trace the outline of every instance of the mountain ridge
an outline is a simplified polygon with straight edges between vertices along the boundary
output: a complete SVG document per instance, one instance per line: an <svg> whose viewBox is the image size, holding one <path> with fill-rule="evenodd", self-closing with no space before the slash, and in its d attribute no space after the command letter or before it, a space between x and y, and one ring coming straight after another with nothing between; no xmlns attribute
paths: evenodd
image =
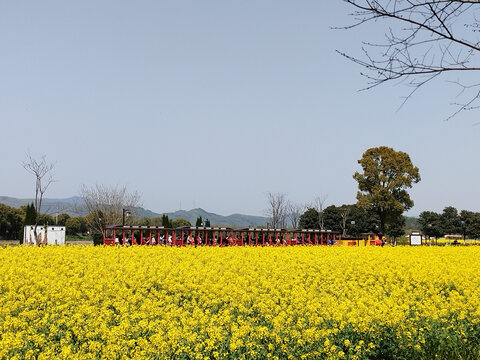
<svg viewBox="0 0 480 360"><path fill-rule="evenodd" d="M165 213L170 219L183 218L189 221L194 226L197 218L201 216L203 221L208 219L212 225L234 226L238 227L263 226L268 222L265 217L241 214L237 213L225 216L210 212L201 208L197 208L189 210L179 210L171 212L158 213L142 207L139 207L134 210L138 217L145 217L149 218L160 217ZM66 213L72 216L85 216L88 212L82 202L82 198L77 196L73 196L66 198L44 198L42 202L41 212L51 214L62 213ZM27 205L33 202L33 199L22 199L6 196L0 196L0 203L16 208Z"/></svg>

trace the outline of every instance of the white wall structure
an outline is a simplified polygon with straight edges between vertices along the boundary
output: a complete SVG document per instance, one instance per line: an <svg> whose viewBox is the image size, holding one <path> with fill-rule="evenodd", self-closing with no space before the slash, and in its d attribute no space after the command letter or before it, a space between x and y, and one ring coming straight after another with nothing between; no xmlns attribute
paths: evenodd
<svg viewBox="0 0 480 360"><path fill-rule="evenodd" d="M48 227L41 226L37 226L38 242L39 244L50 245L65 245L65 226L46 226ZM24 229L24 239L23 243L27 245L31 244L35 244L34 227L33 225L27 225Z"/></svg>

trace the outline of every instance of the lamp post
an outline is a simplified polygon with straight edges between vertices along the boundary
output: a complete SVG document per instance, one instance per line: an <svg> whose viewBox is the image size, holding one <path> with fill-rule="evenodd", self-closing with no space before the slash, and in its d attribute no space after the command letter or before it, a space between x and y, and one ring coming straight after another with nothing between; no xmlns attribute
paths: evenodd
<svg viewBox="0 0 480 360"><path fill-rule="evenodd" d="M466 222L465 220L461 220L462 229L463 237L463 242L465 246L466 241L465 236L465 229L466 231L465 226Z"/></svg>
<svg viewBox="0 0 480 360"><path fill-rule="evenodd" d="M122 209L122 226L125 226L125 217L128 216L126 217L130 216L131 213L130 212L128 209Z"/></svg>

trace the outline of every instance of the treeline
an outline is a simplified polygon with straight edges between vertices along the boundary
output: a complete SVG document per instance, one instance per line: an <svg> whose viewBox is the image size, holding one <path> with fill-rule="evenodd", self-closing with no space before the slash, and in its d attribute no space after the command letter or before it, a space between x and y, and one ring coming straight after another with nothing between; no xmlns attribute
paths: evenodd
<svg viewBox="0 0 480 360"><path fill-rule="evenodd" d="M0 204L0 239L13 240L23 240L23 226L35 224L37 215L33 204L16 208ZM40 214L38 222L38 225L43 226L54 225L65 226L67 235L74 236L93 235L93 225L99 213L91 213L85 216L78 216L72 217L66 213L62 213L55 216L48 214ZM165 213L162 217L148 218L129 218L126 224L132 224L144 226L162 226L169 227L192 226L188 220L182 218L170 219ZM200 216L196 221L196 226L212 226L207 218L204 222Z"/></svg>
<svg viewBox="0 0 480 360"><path fill-rule="evenodd" d="M164 214L163 213L162 217L158 217L150 218L146 217L140 218L135 219L135 225L146 226L161 226L173 228L184 226L192 226L191 222L183 218L169 219L168 215ZM210 220L208 219L203 220L201 216L196 218L195 226L202 227L210 227L211 225Z"/></svg>
<svg viewBox="0 0 480 360"><path fill-rule="evenodd" d="M36 213L33 204L28 205L17 208L11 207L4 204L0 204L0 239L6 239L11 240L15 239L19 240L23 239L23 229L25 225L33 225L36 221ZM88 216L83 216L71 217L69 214L64 213L56 215L55 217L49 214L40 214L39 216L38 225L42 226L55 225L64 226L66 227L67 235L72 235L87 234L88 230L87 224L88 222Z"/></svg>
<svg viewBox="0 0 480 360"><path fill-rule="evenodd" d="M322 229L326 229L340 232L343 237L357 237L362 233L378 233L380 224L378 216L373 212L362 209L355 205L345 205L339 206L331 205L319 211L311 206L299 216L298 227L304 229ZM480 213L464 210L458 211L455 207L449 206L440 213L425 211L420 214L418 221L420 229L426 237L439 238L449 234L459 234L469 238L480 238ZM0 239L23 239L23 226L35 224L36 214L33 204L15 208L0 203ZM74 236L89 234L94 214L72 217L64 212L55 216L48 214L40 214L38 224L42 226L54 225L65 226L67 235ZM146 226L155 226L176 227L193 225L187 220L182 218L171 219L165 213L162 217L148 218L129 218L126 224L132 224ZM386 227L386 235L393 238L402 237L405 233L405 217L401 216L397 218ZM198 217L194 226L211 226L209 220Z"/></svg>
<svg viewBox="0 0 480 360"><path fill-rule="evenodd" d="M378 233L380 228L380 219L376 213L362 209L356 205L345 205L339 206L331 205L320 211L312 207L308 208L299 218L299 227L303 229L321 229L323 223L323 229L326 229L340 232L343 237L357 237L362 233ZM403 236L405 232L405 218L401 216L387 226L386 231L387 236L395 238Z"/></svg>
<svg viewBox="0 0 480 360"><path fill-rule="evenodd" d="M438 213L431 211L425 211L420 214L419 221L422 233L426 236L433 238L443 237L446 235L463 235L463 237L476 239L480 237L480 213L464 210L458 211L455 207L449 206L444 208L442 213Z"/></svg>

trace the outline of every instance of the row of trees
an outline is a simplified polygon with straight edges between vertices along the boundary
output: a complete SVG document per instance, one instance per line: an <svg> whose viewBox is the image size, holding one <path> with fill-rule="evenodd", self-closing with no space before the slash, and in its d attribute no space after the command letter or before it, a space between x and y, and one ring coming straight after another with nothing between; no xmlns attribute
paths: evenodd
<svg viewBox="0 0 480 360"><path fill-rule="evenodd" d="M25 225L33 225L37 223L37 226L59 225L66 227L68 235L86 234L88 230L87 224L91 215L73 217L65 213L59 214L55 217L49 214L37 214L33 203L19 208L14 208L0 203L0 239L23 239L23 229Z"/></svg>
<svg viewBox="0 0 480 360"><path fill-rule="evenodd" d="M129 221L129 223L134 223L135 225L146 226L161 226L173 228L184 226L193 226L189 220L183 218L169 219L168 214L163 214L162 217L155 217L151 218L147 217L139 218L135 218ZM195 226L201 227L205 226L206 227L210 227L211 225L209 218L203 221L201 216L196 218Z"/></svg>
<svg viewBox="0 0 480 360"><path fill-rule="evenodd" d="M384 224L384 229L382 232L381 219L378 213L372 209L359 206L357 204L336 206L335 205L325 206L325 201L326 197L316 197L312 203L302 205L298 204L294 205L287 199L285 194L281 193L273 194L269 192L268 197L271 210L267 211L268 219L267 227L283 228L287 227L305 229L326 229L340 232L343 237L350 236L358 237L362 233L377 233L381 232L385 233L389 236L395 238L402 236L405 232L405 218L401 213L396 216L390 217L388 224Z"/></svg>
<svg viewBox="0 0 480 360"><path fill-rule="evenodd" d="M24 222L25 214L25 206L19 209L15 208L2 204L0 204L0 238L5 239L16 239L20 238Z"/></svg>
<svg viewBox="0 0 480 360"><path fill-rule="evenodd" d="M296 205L287 200L286 195L282 193L267 193L267 199L268 207L266 211L270 227L286 227L288 219L293 228L302 227L321 229L328 229L340 231L345 234L358 234L362 232L374 232L386 234L395 238L402 235L404 231L405 219L402 213L411 208L414 203L406 191L421 180L418 167L413 165L408 154L385 146L367 149L358 163L362 166L362 172L354 172L353 177L358 183L357 201L356 205L343 205L339 207L332 206L324 208L326 197L316 197L312 204L306 205ZM348 224L357 225L348 230Z"/></svg>
<svg viewBox="0 0 480 360"><path fill-rule="evenodd" d="M423 234L431 238L438 238L447 235L459 234L469 238L480 238L480 213L464 210L458 212L456 208L451 206L445 207L442 213L438 213L431 211L425 211L420 214L419 221Z"/></svg>
<svg viewBox="0 0 480 360"><path fill-rule="evenodd" d="M309 208L300 216L299 223L299 228L306 229L321 229L323 224L324 229L327 229L340 232L343 237L351 236L352 237L357 237L362 233L380 233L380 218L374 212L366 210L354 204L352 205L345 205L339 206L331 205L324 208L321 215L315 208ZM396 238L404 235L405 218L399 215L396 222L391 222L386 228L386 233L389 237ZM322 223L318 220L321 219Z"/></svg>
<svg viewBox="0 0 480 360"><path fill-rule="evenodd" d="M299 221L301 216L306 209L311 208L315 209L318 214L318 220L320 229L324 229L323 219L322 216L326 197L317 196L312 203L303 204L299 203L295 203L287 199L286 194L282 193L273 193L269 192L267 195L268 208L264 211L267 218L267 227L274 228L285 228L289 226L295 228L299 228Z"/></svg>
<svg viewBox="0 0 480 360"><path fill-rule="evenodd" d="M23 240L23 227L26 225L33 225L38 220L38 226L45 226L52 225L65 226L67 235L75 236L84 235L91 235L95 241L99 241L102 233L97 231L96 226L99 222L103 222L105 218L109 218L113 214L106 214L106 216L100 211L95 211L84 216L77 216L73 217L66 213L62 213L55 216L48 214L37 214L33 203L26 206L14 208L0 203L0 239L16 239ZM164 214L162 217L146 218L130 218L127 223L144 226L161 226L170 227L191 226L191 222L183 218L169 219L168 215ZM207 218L204 222L200 216L196 221L196 226L212 226ZM120 219L122 214L120 212Z"/></svg>

